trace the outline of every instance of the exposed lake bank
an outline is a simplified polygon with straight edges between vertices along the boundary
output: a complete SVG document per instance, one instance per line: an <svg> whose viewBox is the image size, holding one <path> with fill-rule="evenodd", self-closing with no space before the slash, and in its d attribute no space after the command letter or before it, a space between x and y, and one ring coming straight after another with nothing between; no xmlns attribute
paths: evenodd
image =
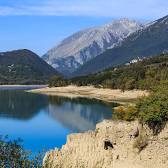
<svg viewBox="0 0 168 168"><path fill-rule="evenodd" d="M167 124L161 133L155 136L153 135L152 131L148 126L139 124L138 121L131 122L119 121L103 121L96 126L96 130L87 132L80 134L72 134L67 137L67 142L60 150L58 149L53 150L47 153L44 159L44 167L47 168L72 168L70 167L77 168L81 167L88 168L159 168L168 168L167 152L168 154L168 139L167 141L168 133L168 126Z"/></svg>
<svg viewBox="0 0 168 168"><path fill-rule="evenodd" d="M48 87L32 90L28 92L30 92L56 96L60 96L72 98L84 97L85 98L92 98L100 100L107 102L121 102L119 103L131 102L138 98L138 97L147 96L149 93L146 91L137 90L125 91L124 92L118 89L114 90L110 89L96 88L92 86L85 86L79 87L71 85L72 86L60 87L54 87L50 88Z"/></svg>

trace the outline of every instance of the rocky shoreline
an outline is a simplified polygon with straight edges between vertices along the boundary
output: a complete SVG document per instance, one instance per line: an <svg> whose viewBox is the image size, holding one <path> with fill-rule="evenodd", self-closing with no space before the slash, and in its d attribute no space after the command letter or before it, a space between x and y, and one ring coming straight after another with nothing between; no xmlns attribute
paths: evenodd
<svg viewBox="0 0 168 168"><path fill-rule="evenodd" d="M168 168L168 123L162 131L162 132L157 135L153 135L153 132L146 125L142 125L138 123L138 121L131 122L119 121L107 121L97 124L96 131L89 131L85 133L72 134L67 137L67 143L60 149L56 149L51 151L47 153L44 159L44 167L47 168Z"/></svg>

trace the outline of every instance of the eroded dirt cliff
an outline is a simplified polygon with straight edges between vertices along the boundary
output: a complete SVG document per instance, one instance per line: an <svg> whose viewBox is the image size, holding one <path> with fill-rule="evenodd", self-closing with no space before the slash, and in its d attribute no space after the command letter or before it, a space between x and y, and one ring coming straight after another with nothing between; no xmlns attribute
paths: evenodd
<svg viewBox="0 0 168 168"><path fill-rule="evenodd" d="M72 134L67 137L67 143L60 150L56 149L47 153L44 159L44 167L47 168L168 168L168 125L166 125L162 132L155 136L153 134L151 130L147 126L143 126L136 121L134 122L108 121L103 121L102 123L98 124L95 131L90 131L85 133L77 134Z"/></svg>

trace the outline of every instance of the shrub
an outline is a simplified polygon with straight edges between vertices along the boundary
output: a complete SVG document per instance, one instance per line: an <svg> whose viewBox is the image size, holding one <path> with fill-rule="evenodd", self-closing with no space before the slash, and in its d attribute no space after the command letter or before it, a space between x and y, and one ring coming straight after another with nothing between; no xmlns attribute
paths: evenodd
<svg viewBox="0 0 168 168"><path fill-rule="evenodd" d="M9 141L7 137L0 137L0 167L3 168L40 168L43 166L41 165L42 159L42 155L40 154L36 156L32 159L30 159L31 155L31 153L27 151L24 150L21 144L22 141L20 139L12 141Z"/></svg>
<svg viewBox="0 0 168 168"><path fill-rule="evenodd" d="M154 134L156 134L160 132L164 127L166 123L168 120L168 86L166 81L164 82L158 86L153 88L153 92L147 97L143 97L139 99L136 103L136 106L130 105L126 105L118 107L114 110L114 116L113 114L114 119L119 119L129 121L133 121L131 120L137 119L142 123L146 124L152 129Z"/></svg>
<svg viewBox="0 0 168 168"><path fill-rule="evenodd" d="M136 105L132 105L128 104L130 105L126 105L120 106L115 108L114 111L113 118L116 119L130 121L135 120L135 119L137 116L137 110L135 106Z"/></svg>
<svg viewBox="0 0 168 168"><path fill-rule="evenodd" d="M162 91L160 90L157 92L152 94L148 97L141 99L138 101L137 106L138 118L139 118L141 122L148 124L148 125L152 130L153 128L154 133L156 134L161 131L161 130L164 126L166 122L167 120L168 122L168 91L166 90Z"/></svg>
<svg viewBox="0 0 168 168"><path fill-rule="evenodd" d="M52 77L49 81L49 87L56 87L67 86L68 85L68 81L58 76L56 76Z"/></svg>

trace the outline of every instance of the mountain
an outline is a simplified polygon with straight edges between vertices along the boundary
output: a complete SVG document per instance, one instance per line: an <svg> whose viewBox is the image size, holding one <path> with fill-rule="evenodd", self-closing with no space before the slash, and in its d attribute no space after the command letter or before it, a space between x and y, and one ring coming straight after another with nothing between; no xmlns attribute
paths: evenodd
<svg viewBox="0 0 168 168"><path fill-rule="evenodd" d="M50 77L54 75L58 75L58 74L54 68L53 68L49 65L42 59L37 55L29 50L23 49L24 50L19 50L8 52L0 52L0 84L37 84L46 83Z"/></svg>
<svg viewBox="0 0 168 168"><path fill-rule="evenodd" d="M106 24L102 26L90 28L76 33L69 37L65 39L57 46L48 51L43 57L43 59L55 68L55 69L64 74L67 75L71 73L84 64L88 61L92 59L103 52L108 48L112 48L120 42L129 35L134 32L142 28L142 25L134 21L126 19L120 19L122 20L118 20L111 22L113 23Z"/></svg>
<svg viewBox="0 0 168 168"><path fill-rule="evenodd" d="M140 58L151 56L158 55L161 53L167 53L168 51L168 16L166 16L162 18L151 23L147 25L142 29L138 31L133 33L121 42L120 45L106 51L88 62L73 73L72 76L76 76L85 75L97 72L107 68L111 66L114 66L122 64L129 62L134 59L142 59Z"/></svg>

